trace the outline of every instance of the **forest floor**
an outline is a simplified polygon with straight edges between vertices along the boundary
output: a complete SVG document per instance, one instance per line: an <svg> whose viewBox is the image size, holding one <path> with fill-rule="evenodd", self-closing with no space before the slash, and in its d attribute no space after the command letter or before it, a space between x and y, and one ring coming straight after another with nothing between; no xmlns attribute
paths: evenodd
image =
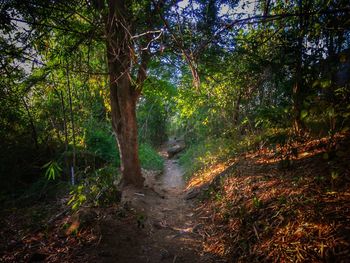
<svg viewBox="0 0 350 263"><path fill-rule="evenodd" d="M1 215L1 223L0 262L152 262L338 262L350 262L350 143L349 136L338 136L333 142L327 139L311 140L276 149L262 148L235 156L228 160L216 163L197 172L188 182L184 182L183 173L176 159L165 159L164 173L144 171L146 187L142 190L129 187L124 190L120 204L105 208L81 208L78 218L67 212L66 199L62 199L54 205L12 209ZM50 217L40 217L44 213ZM38 228L39 222L45 222Z"/></svg>
<svg viewBox="0 0 350 263"><path fill-rule="evenodd" d="M115 221L112 216L107 217L100 223L102 240L96 251L94 262L169 262L173 263L178 262L219 262L217 257L210 255L210 253L203 253L202 246L202 237L199 233L198 229L202 226L198 221L195 211L197 206L195 200L186 200L186 186L183 177L183 172L176 159L165 159L163 174L148 171L144 172L146 187L142 190L131 187L124 189L122 200L123 208L126 210L125 217ZM165 146L162 152L162 156L166 156L166 149L170 146Z"/></svg>
<svg viewBox="0 0 350 263"><path fill-rule="evenodd" d="M183 172L176 159L166 159L166 151L169 147L174 146L174 141L169 145L165 145L161 153L165 158L163 173L154 171L142 170L145 178L145 188L139 189L129 186L123 189L122 199L120 203L106 208L81 208L77 214L71 214L66 208L67 197L62 198L58 201L25 208L10 208L1 215L2 225L0 247L0 262L127 262L134 263L143 262L220 262L218 258L208 253L203 253L202 247L203 237L198 231L202 226L198 221L196 214L197 200L186 200L186 186L183 176Z"/></svg>
<svg viewBox="0 0 350 263"><path fill-rule="evenodd" d="M350 134L339 134L333 138L310 139L300 142L292 142L286 145L275 148L262 147L258 149L240 154L227 161L216 163L196 173L188 183L188 187L195 193L197 198L203 198L198 215L204 227L202 231L208 235L203 244L203 250L224 258L229 262L350 262Z"/></svg>

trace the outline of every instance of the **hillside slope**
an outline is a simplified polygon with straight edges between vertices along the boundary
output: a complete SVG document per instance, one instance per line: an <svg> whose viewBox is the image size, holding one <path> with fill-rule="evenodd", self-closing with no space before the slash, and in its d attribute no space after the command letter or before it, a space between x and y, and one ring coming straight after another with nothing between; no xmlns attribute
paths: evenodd
<svg viewBox="0 0 350 263"><path fill-rule="evenodd" d="M349 175L350 167L349 140L340 135L333 143L326 139L310 141L292 145L293 149L281 148L277 151L265 148L258 151L246 153L225 163L219 163L201 171L194 175L189 183L189 188L194 186L203 202L197 210L197 216L202 219L203 227L200 232L205 239L204 246L205 251L225 258L229 262L349 262L350 254L350 179Z"/></svg>

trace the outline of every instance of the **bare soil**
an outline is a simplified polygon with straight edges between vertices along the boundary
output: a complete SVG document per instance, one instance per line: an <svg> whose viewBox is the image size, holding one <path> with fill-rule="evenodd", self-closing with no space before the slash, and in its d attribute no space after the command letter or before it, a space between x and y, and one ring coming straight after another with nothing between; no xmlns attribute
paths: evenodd
<svg viewBox="0 0 350 263"><path fill-rule="evenodd" d="M203 236L198 231L202 226L196 217L196 204L194 200L186 200L185 183L183 179L183 173L176 159L166 159L163 174L158 174L154 172L144 172L146 188L141 190L131 187L124 189L122 198L123 210L122 215L118 212L112 212L100 222L101 241L97 248L92 262L186 262L221 262L216 258L202 252Z"/></svg>

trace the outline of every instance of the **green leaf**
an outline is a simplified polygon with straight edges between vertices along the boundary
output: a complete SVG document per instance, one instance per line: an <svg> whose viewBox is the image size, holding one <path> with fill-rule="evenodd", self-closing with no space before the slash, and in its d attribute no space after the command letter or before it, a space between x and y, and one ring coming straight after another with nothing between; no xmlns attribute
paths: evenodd
<svg viewBox="0 0 350 263"><path fill-rule="evenodd" d="M51 161L41 167L47 170L45 172L45 177L49 180L54 180L58 177L59 177L62 170L62 169L58 164L58 163L54 161Z"/></svg>
<svg viewBox="0 0 350 263"><path fill-rule="evenodd" d="M300 116L302 120L306 118L308 115L308 111L306 110L302 110Z"/></svg>

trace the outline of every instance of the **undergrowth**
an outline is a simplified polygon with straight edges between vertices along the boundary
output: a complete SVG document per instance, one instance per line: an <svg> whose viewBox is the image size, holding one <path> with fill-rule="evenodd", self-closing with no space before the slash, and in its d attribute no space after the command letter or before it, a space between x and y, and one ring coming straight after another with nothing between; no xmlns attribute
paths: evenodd
<svg viewBox="0 0 350 263"><path fill-rule="evenodd" d="M258 132L252 133L240 134L237 131L230 139L224 138L215 138L204 140L190 144L184 153L180 156L179 160L185 171L185 179L189 179L196 172L202 169L209 167L214 164L219 162L223 162L230 159L239 154L249 151L259 149L266 146L272 148L277 153L277 146L280 145L284 146L290 143L291 133L290 129L274 128L270 128Z"/></svg>
<svg viewBox="0 0 350 263"><path fill-rule="evenodd" d="M77 186L75 186L71 192L71 197L68 203L72 208L73 210L77 210L82 206L107 206L120 201L120 191L118 190L118 186L121 176L118 169L112 163L103 167L81 175L82 178ZM163 159L150 145L142 143L139 148L139 156L142 168L156 170L161 170L163 166Z"/></svg>
<svg viewBox="0 0 350 263"><path fill-rule="evenodd" d="M103 206L110 205L116 202L119 202L120 194L117 187L120 179L120 175L115 168L109 166L102 168L95 171L91 174L88 174L78 185L74 186L71 192L71 197L68 203L72 208L73 210L77 210L79 208L83 205L96 206Z"/></svg>
<svg viewBox="0 0 350 263"><path fill-rule="evenodd" d="M146 169L155 170L162 170L163 168L163 164L164 160L163 159L156 151L153 147L148 144L144 143L141 143L139 147L139 156L141 164L142 167Z"/></svg>
<svg viewBox="0 0 350 263"><path fill-rule="evenodd" d="M192 175L194 173L199 170L209 166L220 161L224 161L236 153L236 148L231 140L225 139L219 138L221 139L212 139L194 144L190 145L184 153L180 156L179 161L183 167L185 171L185 179L189 179Z"/></svg>
<svg viewBox="0 0 350 263"><path fill-rule="evenodd" d="M120 167L120 161L119 152L117 146L116 140L112 132L110 127L105 124L101 124L95 123L94 127L86 130L85 138L87 150L91 152L104 161L109 165L116 167ZM139 157L142 167L146 169L161 170L163 166L163 159L150 144L143 142L139 143Z"/></svg>

